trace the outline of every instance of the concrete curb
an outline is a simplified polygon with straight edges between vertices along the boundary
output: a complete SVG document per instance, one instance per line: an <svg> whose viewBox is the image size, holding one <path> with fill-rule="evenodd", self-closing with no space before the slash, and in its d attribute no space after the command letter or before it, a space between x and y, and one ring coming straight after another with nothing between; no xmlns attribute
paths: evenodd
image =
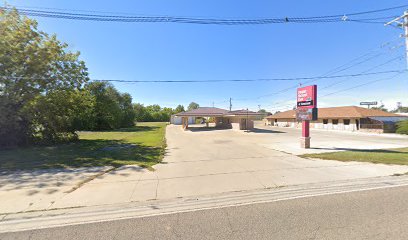
<svg viewBox="0 0 408 240"><path fill-rule="evenodd" d="M184 198L143 202L77 208L61 209L5 215L0 221L0 232L15 232L27 230L48 228L89 223L153 216L185 212L198 211L208 209L230 207L259 203L263 203L326 195L387 188L391 187L408 186L408 176L394 176L370 178L356 180L340 181L326 183L310 184L260 190L246 191L190 198Z"/></svg>

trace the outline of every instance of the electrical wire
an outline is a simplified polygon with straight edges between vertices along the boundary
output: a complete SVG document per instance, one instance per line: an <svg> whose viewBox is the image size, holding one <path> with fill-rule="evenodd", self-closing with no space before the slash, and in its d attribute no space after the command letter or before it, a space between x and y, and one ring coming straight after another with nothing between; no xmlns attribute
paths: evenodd
<svg viewBox="0 0 408 240"><path fill-rule="evenodd" d="M282 78L271 78L249 79L223 79L191 80L135 80L113 79L90 79L90 81L107 82L133 83L208 83L231 82L256 82L263 81L261 82L278 81L295 81L311 79L332 79L349 77L350 78L365 76L385 74L399 72L402 70L396 69L392 70L372 72L341 75L322 76L306 77ZM0 76L3 78L18 79L48 80L52 78L33 77L17 76Z"/></svg>
<svg viewBox="0 0 408 240"><path fill-rule="evenodd" d="M324 16L304 17L292 17L270 18L248 19L233 19L211 18L188 17L166 16L151 16L131 15L133 16L119 15L93 14L75 13L68 11L34 10L42 8L18 8L5 6L0 8L4 10L10 10L15 9L21 13L28 16L42 17L74 20L97 21L120 22L126 22L175 23L202 24L227 25L258 25L284 23L321 23L344 22L368 22L376 20L390 18L395 16L385 16L366 18L357 18L353 19L349 16L357 16L389 11L406 7L408 6L408 4L399 6L369 11Z"/></svg>

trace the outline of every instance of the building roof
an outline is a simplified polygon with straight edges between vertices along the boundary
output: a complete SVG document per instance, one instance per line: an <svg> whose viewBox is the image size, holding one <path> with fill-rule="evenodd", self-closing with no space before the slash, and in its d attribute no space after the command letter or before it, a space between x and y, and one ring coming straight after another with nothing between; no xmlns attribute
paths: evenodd
<svg viewBox="0 0 408 240"><path fill-rule="evenodd" d="M318 108L318 119L329 118L356 118L377 117L402 117L396 114L383 111L374 109L370 109L354 106L346 106L342 107ZM296 110L288 110L290 111L281 112L267 117L267 119L288 119L286 118L292 119L296 118Z"/></svg>
<svg viewBox="0 0 408 240"><path fill-rule="evenodd" d="M254 116L258 116L262 115L261 113L253 112L254 111L240 110L228 111L228 110L212 107L199 107L199 108L188 111L175 114L175 116L185 116L208 117L212 117L233 116L241 116L245 115Z"/></svg>
<svg viewBox="0 0 408 240"><path fill-rule="evenodd" d="M242 110L238 110L230 111L226 114L228 115L232 115L236 116L243 115L260 116L264 115L262 114L264 113L260 113L256 112L243 109Z"/></svg>

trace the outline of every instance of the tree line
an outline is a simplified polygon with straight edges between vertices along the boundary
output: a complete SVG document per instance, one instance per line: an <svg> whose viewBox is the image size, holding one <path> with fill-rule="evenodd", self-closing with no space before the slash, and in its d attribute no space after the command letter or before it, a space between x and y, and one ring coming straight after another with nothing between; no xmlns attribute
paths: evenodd
<svg viewBox="0 0 408 240"><path fill-rule="evenodd" d="M111 83L90 81L87 68L84 61L79 59L80 53L70 51L67 44L59 41L55 35L50 35L38 29L38 23L34 20L21 15L15 10L0 10L0 17L0 148L7 147L43 143L47 144L74 140L78 138L77 131L82 130L108 130L134 126L135 121L169 121L172 114L184 111L184 107L180 105L176 108L163 108L158 105L145 106L141 104L133 104L131 94L119 92ZM198 107L197 103L192 103L190 107Z"/></svg>

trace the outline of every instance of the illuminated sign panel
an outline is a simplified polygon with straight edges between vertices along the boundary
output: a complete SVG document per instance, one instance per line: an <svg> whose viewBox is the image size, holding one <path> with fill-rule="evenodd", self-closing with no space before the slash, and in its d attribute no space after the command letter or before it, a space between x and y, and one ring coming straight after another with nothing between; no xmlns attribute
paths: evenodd
<svg viewBox="0 0 408 240"><path fill-rule="evenodd" d="M300 108L316 108L317 106L317 86L315 85L310 85L312 86L308 86L300 88L297 89L297 107Z"/></svg>
<svg viewBox="0 0 408 240"><path fill-rule="evenodd" d="M317 85L313 85L309 86L303 87L297 89L297 104L296 117L298 121L300 121L317 120L318 116L317 105Z"/></svg>

